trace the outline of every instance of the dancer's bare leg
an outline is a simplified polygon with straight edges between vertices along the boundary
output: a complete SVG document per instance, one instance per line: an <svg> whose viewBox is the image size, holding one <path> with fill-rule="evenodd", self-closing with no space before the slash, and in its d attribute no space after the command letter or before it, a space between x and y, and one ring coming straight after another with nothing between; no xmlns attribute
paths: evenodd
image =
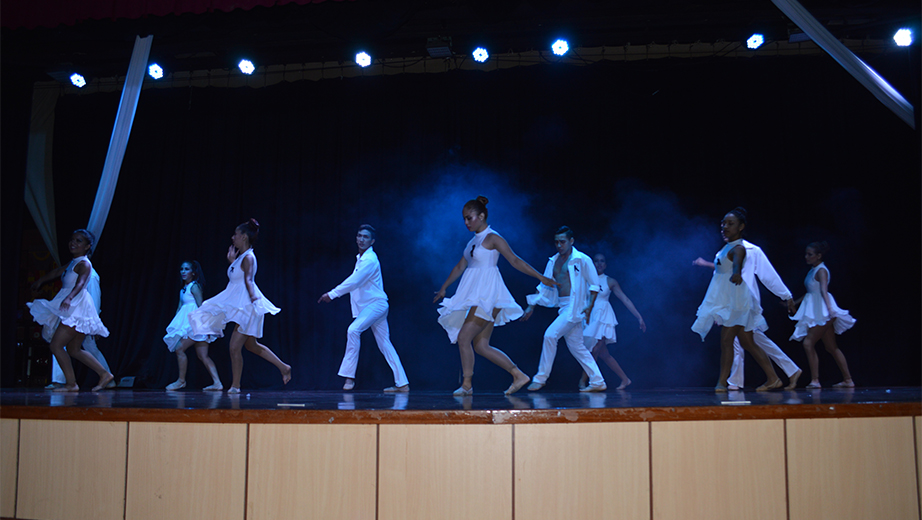
<svg viewBox="0 0 922 520"><path fill-rule="evenodd" d="M205 388L205 390L213 391L222 390L223 386L218 374L215 364L208 354L209 346L207 342L196 342L195 347L197 356L206 368L213 380L213 384Z"/></svg>
<svg viewBox="0 0 922 520"><path fill-rule="evenodd" d="M291 380L291 366L281 361L273 351L264 345L258 342L254 336L246 336L245 347L250 351L258 355L271 363L279 369L282 376L283 383L286 384Z"/></svg>
<svg viewBox="0 0 922 520"><path fill-rule="evenodd" d="M835 385L837 387L845 387L849 388L855 386L850 373L846 359L843 352L838 349L834 329L834 319L826 323L826 329L823 334L822 338L825 348L832 356L836 362L843 376L843 381Z"/></svg>
<svg viewBox="0 0 922 520"><path fill-rule="evenodd" d="M59 392L70 392L79 391L78 385L76 384L74 372L70 357L66 351L65 346L78 336L81 342L84 336L71 327L61 324L55 331L49 346L50 350L60 366L65 377L65 384L61 387L55 388L54 391Z"/></svg>
<svg viewBox="0 0 922 520"><path fill-rule="evenodd" d="M243 367L243 362L242 349L248 337L237 331L236 326L229 342L229 352L231 361L232 373L232 382L231 386L228 390L228 394L240 393L240 385Z"/></svg>
<svg viewBox="0 0 922 520"><path fill-rule="evenodd" d="M530 378L520 370L512 360L504 352L489 344L494 326L494 322L485 323L484 329L473 339L474 350L479 354L498 366L509 372L514 378L512 383L505 392L508 395L517 391L530 381ZM498 315L499 309L494 309L494 319Z"/></svg>
<svg viewBox="0 0 922 520"><path fill-rule="evenodd" d="M616 389L622 390L632 383L631 381L622 369L617 361L610 353L606 345L601 341L602 346L598 350L598 354L595 354L596 350L594 347L593 351L595 356L605 362L615 373L621 380L621 385Z"/></svg>
<svg viewBox="0 0 922 520"><path fill-rule="evenodd" d="M765 352L755 344L752 332L745 332L741 327L738 334L741 346L751 354L766 374L767 380L764 384L756 389L758 391L765 391L780 388L783 384L775 371L771 361Z"/></svg>
<svg viewBox="0 0 922 520"><path fill-rule="evenodd" d="M811 374L811 381L807 387L820 388L818 361L818 356L815 347L816 343L822 336L825 331L823 326L813 327L809 329L806 336L803 340L803 344Z"/></svg>
<svg viewBox="0 0 922 520"><path fill-rule="evenodd" d="M181 340L175 352L177 357L178 371L178 379L167 387L168 390L177 389L181 388L185 386L188 363L188 358L185 352L188 348L194 344L194 340L187 338Z"/></svg>
<svg viewBox="0 0 922 520"><path fill-rule="evenodd" d="M727 380L729 376L732 364L733 352L733 339L737 336L738 331L742 330L742 326L735 326L731 327L722 327L720 343L721 348L720 367L719 378L714 390L727 391Z"/></svg>
<svg viewBox="0 0 922 520"><path fill-rule="evenodd" d="M107 371L97 359L82 348L82 344L86 334L78 333L67 345L67 352L71 358L76 359L94 371L99 377L99 383L91 389L95 392L105 389L108 384L114 379L114 375Z"/></svg>
<svg viewBox="0 0 922 520"><path fill-rule="evenodd" d="M489 322L474 315L478 307L472 307L469 311L467 316L458 334L457 343L461 360L463 381L460 390L469 391L472 389L472 380L475 358L473 346L474 339L482 333Z"/></svg>

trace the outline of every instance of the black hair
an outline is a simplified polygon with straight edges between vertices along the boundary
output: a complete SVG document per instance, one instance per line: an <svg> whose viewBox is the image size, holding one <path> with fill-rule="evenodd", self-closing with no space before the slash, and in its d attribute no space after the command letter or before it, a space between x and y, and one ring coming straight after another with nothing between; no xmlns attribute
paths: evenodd
<svg viewBox="0 0 922 520"><path fill-rule="evenodd" d="M241 224L236 228L239 229L247 235L250 247L253 247L257 241L259 233L259 224L254 218L250 218L248 221Z"/></svg>
<svg viewBox="0 0 922 520"><path fill-rule="evenodd" d="M561 226L555 233L555 237L556 235L565 234L567 238L568 239L572 239L574 235L572 230L567 226Z"/></svg>
<svg viewBox="0 0 922 520"><path fill-rule="evenodd" d="M463 211L467 210L472 209L478 214L483 213L485 218L489 217L488 216L488 211L486 206L490 200L484 196L477 196L476 198L468 201L463 207Z"/></svg>
<svg viewBox="0 0 922 520"><path fill-rule="evenodd" d="M825 241L815 241L810 243L807 247L814 249L815 252L823 256L824 260L829 248L829 244Z"/></svg>
<svg viewBox="0 0 922 520"><path fill-rule="evenodd" d="M181 265L188 263L192 266L193 281L199 285L201 289L204 289L205 283L205 279L203 271L201 265L195 260L184 260Z"/></svg>
<svg viewBox="0 0 922 520"><path fill-rule="evenodd" d="M728 212L735 215L739 219L740 223L745 224L747 223L747 212L745 208L739 206Z"/></svg>
<svg viewBox="0 0 922 520"><path fill-rule="evenodd" d="M368 231L371 235L371 239L376 239L376 231L374 227L368 224L363 224L358 227L358 231L364 231L362 230Z"/></svg>

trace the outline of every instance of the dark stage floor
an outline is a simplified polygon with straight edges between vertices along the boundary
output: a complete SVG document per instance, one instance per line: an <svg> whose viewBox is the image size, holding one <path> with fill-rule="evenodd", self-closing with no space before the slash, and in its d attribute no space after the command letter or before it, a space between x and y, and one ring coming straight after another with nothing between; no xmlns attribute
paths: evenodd
<svg viewBox="0 0 922 520"><path fill-rule="evenodd" d="M732 391L728 393L716 393L711 389L698 388L627 391L610 390L604 393L553 393L521 391L511 396L494 393L476 394L467 398L454 397L448 392L417 391L401 394L387 394L379 392L297 391L292 392L255 390L236 395L188 390L179 391L118 389L99 392L60 393L39 389L0 389L0 406L55 407L168 410L359 410L370 411L397 410L427 411L480 410L478 411L657 408L776 406L786 407L853 404L872 405L922 402L922 388L896 388L831 389L762 392L750 391Z"/></svg>

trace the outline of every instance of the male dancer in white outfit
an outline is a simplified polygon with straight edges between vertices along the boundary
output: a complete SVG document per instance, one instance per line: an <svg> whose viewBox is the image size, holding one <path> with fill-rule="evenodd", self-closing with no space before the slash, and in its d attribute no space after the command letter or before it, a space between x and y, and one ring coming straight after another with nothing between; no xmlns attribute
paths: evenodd
<svg viewBox="0 0 922 520"><path fill-rule="evenodd" d="M376 254L372 247L375 241L375 230L371 225L364 224L359 227L356 237L358 251L354 272L335 288L321 296L318 302L330 302L334 299L348 293L350 297L352 314L355 319L348 328L345 354L338 375L346 378L343 390L352 390L355 384L354 379L359 356L361 333L371 327L378 346L394 374L395 386L386 388L383 392L409 392L409 383L399 358L390 340L387 316L389 308L386 294L384 290L380 264Z"/></svg>
<svg viewBox="0 0 922 520"><path fill-rule="evenodd" d="M522 319L527 320L533 312L534 306L559 307L558 316L546 330L537 374L533 378L527 390L536 391L545 386L555 358L559 339L564 336L569 350L589 376L589 385L580 392L599 392L608 389L600 370L589 349L585 346L582 335L584 325L588 320L600 287L598 275L591 259L573 247L574 240L572 230L564 225L556 233L554 239L558 253L550 257L543 276L557 280L559 287L550 287L540 283L537 294L527 296L528 306Z"/></svg>
<svg viewBox="0 0 922 520"><path fill-rule="evenodd" d="M761 248L743 239L742 244L746 250L746 255L743 265L741 276L758 302L760 303L760 293L756 280L757 277L767 289L787 304L789 312L793 312L794 305L791 292L784 284ZM753 341L783 370L789 379L789 385L784 388L789 390L795 388L802 371L779 347L766 336L763 330L753 330ZM738 339L734 339L734 354L731 371L728 381L728 389L737 390L744 386L744 359L743 350ZM699 257L692 263L695 265L714 268L714 264Z"/></svg>
<svg viewBox="0 0 922 520"><path fill-rule="evenodd" d="M95 269L92 269L90 278L86 287L96 306L97 314L101 313L101 299L100 278ZM95 336L91 335L87 335L82 343L82 348L98 360L106 371L111 372L111 371L104 356L98 348L95 341ZM52 355L52 382L45 389L55 388L63 386L66 382L63 371L57 361ZM105 388L113 388L117 385L113 379Z"/></svg>

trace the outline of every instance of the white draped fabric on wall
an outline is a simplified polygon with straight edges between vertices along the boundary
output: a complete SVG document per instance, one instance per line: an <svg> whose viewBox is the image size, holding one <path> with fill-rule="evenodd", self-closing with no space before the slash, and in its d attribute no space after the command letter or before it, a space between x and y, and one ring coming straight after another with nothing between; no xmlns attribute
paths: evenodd
<svg viewBox="0 0 922 520"><path fill-rule="evenodd" d="M62 266L57 248L52 169L52 144L54 125L54 112L60 89L35 88L34 92L26 172L25 198L26 204L53 259ZM86 228L96 236L95 249L98 245L113 199L123 158L126 150L145 74L153 36L136 39L97 193L88 223ZM98 273L93 270L87 288L93 297L97 307L97 311L101 311L101 292ZM110 370L108 363L96 346L94 337L86 337L83 347L100 361L106 370ZM64 383L64 376L57 362L53 358L52 379L53 383Z"/></svg>

